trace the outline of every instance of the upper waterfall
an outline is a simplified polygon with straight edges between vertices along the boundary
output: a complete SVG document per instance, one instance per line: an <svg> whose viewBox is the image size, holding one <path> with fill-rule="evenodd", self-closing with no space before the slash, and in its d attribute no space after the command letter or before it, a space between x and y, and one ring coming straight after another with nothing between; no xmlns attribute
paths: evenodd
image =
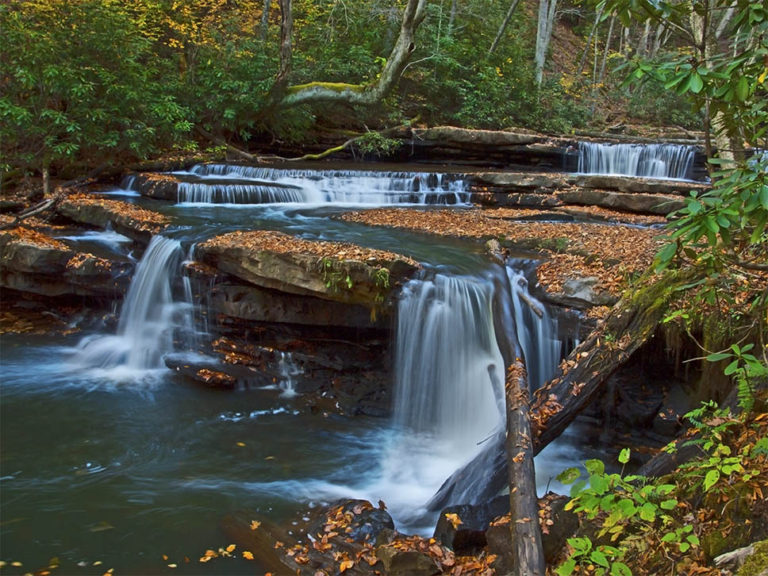
<svg viewBox="0 0 768 576"><path fill-rule="evenodd" d="M602 174L632 176L652 178L689 179L695 155L695 147L673 144L612 144L588 142L579 142L578 172L586 174Z"/></svg>
<svg viewBox="0 0 768 576"><path fill-rule="evenodd" d="M185 172L175 173L188 179L178 186L178 202L246 204L277 203L338 203L380 205L403 204L466 204L469 200L469 184L462 174L445 174L430 172L402 172L342 170L311 170L245 166L224 164L200 164Z"/></svg>

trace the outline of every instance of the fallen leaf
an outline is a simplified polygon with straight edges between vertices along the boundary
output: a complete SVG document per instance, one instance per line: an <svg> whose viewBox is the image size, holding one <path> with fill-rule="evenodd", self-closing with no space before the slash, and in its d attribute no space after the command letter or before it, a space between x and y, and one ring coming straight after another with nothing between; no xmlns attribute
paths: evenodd
<svg viewBox="0 0 768 576"><path fill-rule="evenodd" d="M459 518L458 514L452 513L447 513L444 515L449 522L450 522L454 529L455 530L457 530L459 525L460 525L464 522Z"/></svg>

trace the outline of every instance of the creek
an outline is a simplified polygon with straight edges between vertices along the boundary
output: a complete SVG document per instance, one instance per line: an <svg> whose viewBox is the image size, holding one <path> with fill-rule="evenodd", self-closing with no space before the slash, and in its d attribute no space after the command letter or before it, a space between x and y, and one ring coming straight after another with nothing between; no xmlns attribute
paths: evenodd
<svg viewBox="0 0 768 576"><path fill-rule="evenodd" d="M142 198L127 188L108 191L111 196L135 202L173 217L174 227L144 252L121 310L118 326L61 337L2 335L2 402L0 409L3 443L0 469L2 560L23 562L19 574L43 568L55 557L65 574L102 574L112 567L117 575L173 573L172 562L185 574L212 574L198 559L206 549L226 545L217 523L228 512L246 509L287 524L303 509L339 498L383 499L402 532L432 533L437 513L428 511L425 504L452 472L470 459L503 422L503 380L505 355L524 353L537 383L544 382L561 357L561 343L548 315L543 323L521 309L515 290L523 290L531 263L522 259L506 269L490 262L478 245L347 223L332 217L346 210L385 205L453 204L458 211L467 205L460 178L425 174L357 173L228 174L224 168L203 173L201 169L183 174L195 191L175 205ZM165 367L162 356L171 352L194 354L207 335L190 287L179 281L181 263L192 255L195 242L238 228L279 230L313 240L346 241L405 254L424 264L425 274L403 286L393 337L395 397L391 419L309 412L293 384L296 369L285 352L280 357L281 380L274 386L223 391L195 386ZM585 452L567 434L537 457L538 482L542 492L560 470L582 460ZM96 244L115 259L135 260L120 235L109 231L70 236L69 241ZM253 564L237 557L216 565L215 574L253 574ZM494 322L494 309L505 311L505 319ZM255 199L278 203L250 204ZM500 341L513 342L505 351Z"/></svg>

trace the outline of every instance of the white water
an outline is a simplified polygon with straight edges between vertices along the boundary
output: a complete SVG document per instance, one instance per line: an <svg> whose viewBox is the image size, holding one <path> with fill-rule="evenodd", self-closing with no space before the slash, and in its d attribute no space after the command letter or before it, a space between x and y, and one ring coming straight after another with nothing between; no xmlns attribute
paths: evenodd
<svg viewBox="0 0 768 576"><path fill-rule="evenodd" d="M578 172L585 174L602 174L673 179L688 179L693 164L695 153L695 147L672 144L611 144L587 142L579 142Z"/></svg>
<svg viewBox="0 0 768 576"><path fill-rule="evenodd" d="M81 368L90 368L107 372L118 380L140 376L146 372L164 368L163 356L173 351L173 330L178 325L189 324L185 316L190 306L185 303L174 303L171 282L177 275L182 252L180 242L155 235L138 265L124 302L117 330L115 335L102 335L86 339L81 343L73 362Z"/></svg>
<svg viewBox="0 0 768 576"><path fill-rule="evenodd" d="M294 361L292 354L289 352L280 352L280 358L278 367L280 372L280 376L279 387L282 391L281 396L288 398L294 397L298 395L296 388L296 383L294 377L302 373L301 369Z"/></svg>
<svg viewBox="0 0 768 576"><path fill-rule="evenodd" d="M328 203L378 205L401 204L466 204L469 199L468 184L461 175L455 175L421 172L390 172L339 170L306 170L266 168L221 164L196 165L188 172L181 172L176 174L195 178L194 182L181 182L178 189L178 203L213 203L236 204L285 203Z"/></svg>

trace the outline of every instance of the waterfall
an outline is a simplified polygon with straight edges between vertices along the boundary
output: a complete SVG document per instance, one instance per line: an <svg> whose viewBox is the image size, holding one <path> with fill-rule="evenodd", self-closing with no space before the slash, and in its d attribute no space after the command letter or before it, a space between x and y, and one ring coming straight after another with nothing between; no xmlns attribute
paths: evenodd
<svg viewBox="0 0 768 576"><path fill-rule="evenodd" d="M673 144L611 144L587 142L579 142L578 172L585 174L602 174L674 179L689 179L695 155L695 147Z"/></svg>
<svg viewBox="0 0 768 576"><path fill-rule="evenodd" d="M397 487L394 501L386 500L389 506L408 522L418 522L451 504L481 502L493 497L506 485L504 439L506 407L504 393L505 365L499 342L510 340L516 354L525 358L531 388L536 389L552 376L560 360L560 344L557 334L557 324L548 314L545 306L528 294L526 278L515 262L494 277L453 277L438 273L432 280L413 280L405 286L398 310L395 358L395 393L393 416L400 433L385 456L383 466L387 484Z"/></svg>
<svg viewBox="0 0 768 576"><path fill-rule="evenodd" d="M282 391L281 395L288 398L295 397L298 393L295 387L296 385L294 377L302 373L301 369L297 366L290 352L280 352L280 359L278 365L280 376L279 386Z"/></svg>
<svg viewBox="0 0 768 576"><path fill-rule="evenodd" d="M468 204L470 195L468 183L463 175L422 172L390 172L380 171L284 169L221 164L204 164L194 166L190 171L175 174L191 180L179 183L178 202L252 204L285 202L362 204L371 205L410 204Z"/></svg>
<svg viewBox="0 0 768 576"><path fill-rule="evenodd" d="M532 392L538 389L554 376L561 358L561 343L558 337L557 321L550 316L545 306L539 302L528 293L528 282L522 272L511 266L507 266L506 272L509 279L515 322L515 328L518 345L528 373L529 387ZM536 308L540 316L532 311L532 306ZM524 303L523 296L528 302Z"/></svg>
<svg viewBox="0 0 768 576"><path fill-rule="evenodd" d="M137 267L124 301L116 334L111 336L101 336L86 338L80 345L74 362L82 366L106 369L119 369L119 373L134 373L163 367L163 356L173 350L173 332L175 327L189 322L185 315L189 311L190 305L174 303L170 283L177 273L182 254L180 242L155 235Z"/></svg>
<svg viewBox="0 0 768 576"><path fill-rule="evenodd" d="M440 437L452 439L470 455L478 443L500 425L503 412L503 389L498 389L499 379L493 379L489 372L504 375L504 362L496 342L492 313L492 284L477 278L455 277L439 274L431 281L414 281L407 288L398 310L394 415L399 426L417 432L428 432Z"/></svg>

